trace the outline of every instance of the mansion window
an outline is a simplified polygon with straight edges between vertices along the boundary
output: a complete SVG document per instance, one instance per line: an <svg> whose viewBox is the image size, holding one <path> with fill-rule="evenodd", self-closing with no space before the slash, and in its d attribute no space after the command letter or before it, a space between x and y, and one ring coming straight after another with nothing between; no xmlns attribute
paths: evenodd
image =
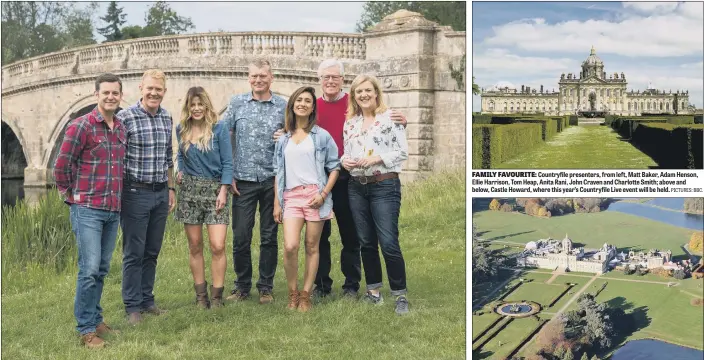
<svg viewBox="0 0 704 360"><path fill-rule="evenodd" d="M600 96L603 97L604 95L604 89L601 89L600 92Z"/></svg>
<svg viewBox="0 0 704 360"><path fill-rule="evenodd" d="M610 89L607 89L607 96L610 97L611 95Z"/></svg>
<svg viewBox="0 0 704 360"><path fill-rule="evenodd" d="M669 102L665 104L666 111L667 109L669 111L670 110L670 106Z"/></svg>
<svg viewBox="0 0 704 360"><path fill-rule="evenodd" d="M494 110L494 103L492 100L489 104L489 110L492 111Z"/></svg>
<svg viewBox="0 0 704 360"><path fill-rule="evenodd" d="M684 100L681 104L681 108L680 109L684 110L685 109L685 105Z"/></svg>
<svg viewBox="0 0 704 360"><path fill-rule="evenodd" d="M663 110L663 105L661 102L659 105L659 109L662 110Z"/></svg>
<svg viewBox="0 0 704 360"><path fill-rule="evenodd" d="M628 106L628 110L631 111L632 109L632 105L629 101Z"/></svg>

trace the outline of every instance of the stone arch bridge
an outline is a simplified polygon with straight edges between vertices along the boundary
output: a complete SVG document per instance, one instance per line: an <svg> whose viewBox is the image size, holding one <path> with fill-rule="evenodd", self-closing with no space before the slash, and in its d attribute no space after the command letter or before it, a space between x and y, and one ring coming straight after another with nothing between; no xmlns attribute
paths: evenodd
<svg viewBox="0 0 704 360"><path fill-rule="evenodd" d="M409 180L446 167L465 166L465 117L466 99L464 86L451 75L451 68L457 69L466 51L466 33L439 26L416 13L402 10L387 17L372 29L360 34L312 33L207 33L135 39L71 49L24 60L2 67L2 122L8 125L16 137L27 164L24 173L25 192L46 187L53 182L52 167L66 127L70 120L91 110L96 102L93 94L95 77L102 72L116 73L123 81L123 108L136 103L139 98L138 84L145 69L160 68L167 74L167 92L163 104L178 123L183 99L188 87L202 85L210 94L216 108L222 112L233 94L250 91L247 79L247 65L256 57L266 56L271 62L275 78L271 90L285 97L302 85L312 85L318 88L317 67L324 58L336 57L345 64L345 89L358 74L372 74L380 79L388 105L405 113L408 119L409 159L406 163L403 176Z"/></svg>

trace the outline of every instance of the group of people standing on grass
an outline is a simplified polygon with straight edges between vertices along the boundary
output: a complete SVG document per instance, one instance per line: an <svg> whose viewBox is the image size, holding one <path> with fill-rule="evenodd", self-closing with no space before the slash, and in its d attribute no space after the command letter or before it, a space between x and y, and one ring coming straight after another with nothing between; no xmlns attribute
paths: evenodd
<svg viewBox="0 0 704 360"><path fill-rule="evenodd" d="M113 74L99 75L95 82L96 108L69 123L54 169L57 188L70 206L71 223L78 247L78 276L74 312L82 343L91 348L103 347L102 336L115 332L103 320L100 299L120 225L123 233L122 297L129 323L136 326L144 313L159 315L167 312L156 305L153 293L157 261L169 212L175 210L175 219L184 223L197 304L204 308L222 306L226 268L225 241L232 208L234 288L225 300L242 301L249 298L252 286L251 243L257 205L260 215L259 304L273 303L273 282L277 265L277 224L283 224L284 262L288 291L288 308L306 312L312 307L311 298L324 298L332 292L330 241L332 217L336 218L342 243L341 269L345 278L341 296L356 299L364 267L366 290L363 301L382 305L382 273L378 247L384 257L396 314L408 313L405 265L398 239L401 187L399 177L402 162L407 158L406 117L386 107L378 80L362 74L353 80L349 94L343 92L344 64L332 59L321 62L318 72L323 93L318 99L313 87L300 87L286 101L269 90L274 79L269 61L260 58L249 65L250 92L232 97L220 121L206 90L198 86L188 89L176 130L178 171L173 171L172 116L160 105L167 91L165 74L158 70L146 70L140 83L141 98L135 105L116 113L122 98L122 81ZM212 258L210 289L205 278L202 226L206 225ZM302 291L298 284L298 253L304 224L305 271Z"/></svg>

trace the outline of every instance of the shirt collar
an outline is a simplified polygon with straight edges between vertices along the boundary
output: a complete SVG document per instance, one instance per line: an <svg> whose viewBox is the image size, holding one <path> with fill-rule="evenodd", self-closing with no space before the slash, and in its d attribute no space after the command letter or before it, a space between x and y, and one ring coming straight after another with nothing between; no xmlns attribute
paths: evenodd
<svg viewBox="0 0 704 360"><path fill-rule="evenodd" d="M96 105L91 114L94 118L96 122L100 123L104 123L105 122L105 118L103 116L100 112L97 105ZM118 118L117 113L116 113L114 114L113 115L113 127L115 128L121 126L121 122L119 116Z"/></svg>
<svg viewBox="0 0 704 360"><path fill-rule="evenodd" d="M328 101L323 94L323 96L321 96L322 100L328 103L336 102L343 98L345 94L346 93L342 90L340 90L340 91L333 100Z"/></svg>
<svg viewBox="0 0 704 360"><path fill-rule="evenodd" d="M137 102L136 106L143 111L151 115L142 104L142 99L144 98L140 98ZM160 105L157 110L156 114L154 115L158 115L162 112L162 108L161 105Z"/></svg>
<svg viewBox="0 0 704 360"><path fill-rule="evenodd" d="M268 100L258 100L254 99L252 91L248 92L247 95L246 100L249 101L268 102L276 103L275 96L271 90L269 92L271 96L270 97Z"/></svg>
<svg viewBox="0 0 704 360"><path fill-rule="evenodd" d="M318 125L314 125L310 132L310 133L315 134L319 133L318 132L319 127ZM284 137L289 138L292 136L291 132L286 132L284 135Z"/></svg>

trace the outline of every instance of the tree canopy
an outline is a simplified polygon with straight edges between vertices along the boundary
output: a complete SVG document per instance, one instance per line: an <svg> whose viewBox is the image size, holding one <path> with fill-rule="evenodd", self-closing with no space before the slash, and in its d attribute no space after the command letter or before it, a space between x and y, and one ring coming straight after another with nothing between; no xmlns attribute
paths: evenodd
<svg viewBox="0 0 704 360"><path fill-rule="evenodd" d="M412 2L402 2L398 1L386 2L369 1L363 5L363 12L360 19L356 25L356 31L361 32L368 28L380 22L384 17L402 9L420 13L427 19L436 22L441 25L451 26L456 31L466 31L466 2L461 1L447 2L430 2L426 1Z"/></svg>
<svg viewBox="0 0 704 360"><path fill-rule="evenodd" d="M123 35L121 29L122 25L126 22L125 18L127 14L123 14L123 8L117 6L117 1L111 1L105 16L99 18L108 24L104 27L96 29L100 34L106 37L106 42L123 40Z"/></svg>
<svg viewBox="0 0 704 360"><path fill-rule="evenodd" d="M96 43L93 34L93 21L92 17L98 6L95 1L82 8L78 7L76 2L36 2L18 1L16 2L3 2L1 27L3 35L1 39L2 55L2 63L6 64L32 57L73 47L88 45Z"/></svg>

